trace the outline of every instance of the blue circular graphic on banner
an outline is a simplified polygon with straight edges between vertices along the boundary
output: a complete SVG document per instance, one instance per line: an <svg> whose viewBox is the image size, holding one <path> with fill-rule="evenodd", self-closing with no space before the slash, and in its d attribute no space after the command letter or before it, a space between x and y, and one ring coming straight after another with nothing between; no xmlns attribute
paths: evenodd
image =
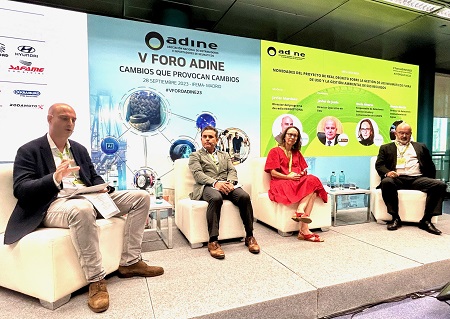
<svg viewBox="0 0 450 319"><path fill-rule="evenodd" d="M107 155L112 155L116 153L119 149L119 143L117 139L110 136L103 139L100 146L101 146L102 153L103 152Z"/></svg>
<svg viewBox="0 0 450 319"><path fill-rule="evenodd" d="M207 126L210 126L215 127L216 125L216 120L212 114L208 113L203 113L198 116L196 121L196 125L199 130L201 130Z"/></svg>
<svg viewBox="0 0 450 319"><path fill-rule="evenodd" d="M174 142L171 146L169 151L172 161L174 161L180 158L188 158L191 153L196 151L196 149L194 145L191 141L184 139L179 139Z"/></svg>

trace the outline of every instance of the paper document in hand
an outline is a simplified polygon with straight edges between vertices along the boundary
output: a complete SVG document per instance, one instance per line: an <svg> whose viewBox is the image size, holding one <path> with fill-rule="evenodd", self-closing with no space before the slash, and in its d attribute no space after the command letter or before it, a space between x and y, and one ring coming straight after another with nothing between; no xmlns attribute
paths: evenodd
<svg viewBox="0 0 450 319"><path fill-rule="evenodd" d="M67 196L69 196L69 197L77 195L85 194L90 193L94 193L102 191L107 187L109 183L102 183L104 184L93 185L95 186L84 187L78 188L74 190L74 192Z"/></svg>
<svg viewBox="0 0 450 319"><path fill-rule="evenodd" d="M92 204L102 216L106 219L107 219L119 213L119 209L111 198L108 193L100 193L95 193L79 194L79 196L84 198L90 201Z"/></svg>

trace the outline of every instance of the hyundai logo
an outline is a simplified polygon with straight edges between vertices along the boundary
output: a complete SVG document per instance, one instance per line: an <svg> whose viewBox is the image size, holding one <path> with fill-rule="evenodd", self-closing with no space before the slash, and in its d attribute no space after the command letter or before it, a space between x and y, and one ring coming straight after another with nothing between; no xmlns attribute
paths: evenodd
<svg viewBox="0 0 450 319"><path fill-rule="evenodd" d="M25 53L34 53L36 51L35 48L34 48L30 46L20 46L16 49L18 49L18 51Z"/></svg>

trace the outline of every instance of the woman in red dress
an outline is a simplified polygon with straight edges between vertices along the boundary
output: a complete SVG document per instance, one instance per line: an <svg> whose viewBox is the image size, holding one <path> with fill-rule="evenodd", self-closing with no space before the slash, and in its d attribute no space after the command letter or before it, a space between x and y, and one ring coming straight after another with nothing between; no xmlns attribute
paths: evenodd
<svg viewBox="0 0 450 319"><path fill-rule="evenodd" d="M270 188L268 193L270 200L287 205L294 203L298 203L298 207L292 218L294 220L300 223L298 239L316 242L323 242L323 240L319 235L312 233L309 229L308 224L312 221L310 215L317 195L325 202L327 202L327 194L321 182L316 176L307 174L307 164L303 156L300 152L301 144L301 136L300 131L297 127L293 126L286 129L281 137L282 143L269 151L265 166L265 171L271 174Z"/></svg>

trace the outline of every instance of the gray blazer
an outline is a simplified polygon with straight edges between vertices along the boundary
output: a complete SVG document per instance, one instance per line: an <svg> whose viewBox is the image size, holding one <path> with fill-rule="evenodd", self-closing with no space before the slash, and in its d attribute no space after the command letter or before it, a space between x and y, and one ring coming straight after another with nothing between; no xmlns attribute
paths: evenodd
<svg viewBox="0 0 450 319"><path fill-rule="evenodd" d="M193 192L189 194L190 198L194 200L198 200L201 199L203 192L205 186L212 186L217 181L226 181L237 182L238 180L237 173L235 168L228 153L221 151L217 151L219 162L217 166L211 156L203 147L202 149L190 154L189 161L189 167L196 182L194 186Z"/></svg>

